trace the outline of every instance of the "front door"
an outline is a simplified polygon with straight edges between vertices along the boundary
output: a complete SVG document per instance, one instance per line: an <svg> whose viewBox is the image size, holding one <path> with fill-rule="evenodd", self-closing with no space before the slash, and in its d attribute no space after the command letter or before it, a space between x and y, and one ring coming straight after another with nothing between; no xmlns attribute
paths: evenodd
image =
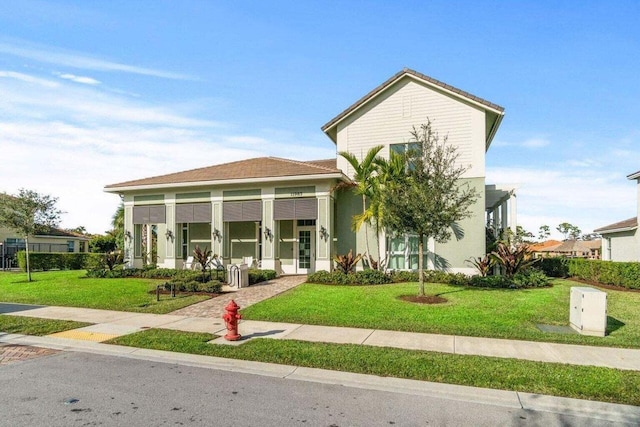
<svg viewBox="0 0 640 427"><path fill-rule="evenodd" d="M315 227L299 227L298 230L297 264L297 274L309 274L315 271Z"/></svg>

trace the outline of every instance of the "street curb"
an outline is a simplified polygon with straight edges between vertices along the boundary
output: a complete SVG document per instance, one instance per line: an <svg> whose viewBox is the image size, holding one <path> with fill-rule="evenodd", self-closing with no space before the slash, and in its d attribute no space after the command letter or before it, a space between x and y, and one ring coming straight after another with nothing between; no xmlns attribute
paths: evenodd
<svg viewBox="0 0 640 427"><path fill-rule="evenodd" d="M618 404L552 396L511 391L491 389L362 374L268 363L138 348L61 338L29 336L25 335L0 333L0 342L13 344L30 345L66 351L72 351L183 365L188 366L280 378L290 380L340 385L349 387L467 402L485 404L516 409L548 412L581 417L586 416L606 421L634 424L640 424L640 407Z"/></svg>

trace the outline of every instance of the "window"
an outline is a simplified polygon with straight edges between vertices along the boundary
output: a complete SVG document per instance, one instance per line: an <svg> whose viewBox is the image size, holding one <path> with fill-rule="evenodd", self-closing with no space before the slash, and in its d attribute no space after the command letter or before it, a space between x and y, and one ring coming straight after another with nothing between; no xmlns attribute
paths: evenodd
<svg viewBox="0 0 640 427"><path fill-rule="evenodd" d="M409 143L390 144L390 154L395 153L404 157L406 162L406 155L409 153L413 154L415 152L419 151L420 145L416 142L412 142ZM407 168L408 170L412 170L416 166L409 164ZM405 171L406 173L406 168Z"/></svg>
<svg viewBox="0 0 640 427"><path fill-rule="evenodd" d="M67 241L67 252L74 252L75 248L75 242L70 240L71 241Z"/></svg>
<svg viewBox="0 0 640 427"><path fill-rule="evenodd" d="M412 235L393 237L388 239L389 265L389 269L408 270L418 270L419 252L419 243L418 236ZM423 268L427 268L428 251L426 241L423 246Z"/></svg>
<svg viewBox="0 0 640 427"><path fill-rule="evenodd" d="M315 226L316 224L316 220L314 219L307 219L305 220L297 220L297 225L298 227L307 226Z"/></svg>
<svg viewBox="0 0 640 427"><path fill-rule="evenodd" d="M79 243L79 252L83 253L86 252L86 242L82 241L80 242Z"/></svg>

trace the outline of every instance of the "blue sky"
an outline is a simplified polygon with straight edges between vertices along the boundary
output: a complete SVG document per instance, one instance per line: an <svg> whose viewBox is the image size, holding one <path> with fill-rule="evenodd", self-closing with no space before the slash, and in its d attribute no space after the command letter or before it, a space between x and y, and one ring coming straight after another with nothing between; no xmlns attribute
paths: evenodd
<svg viewBox="0 0 640 427"><path fill-rule="evenodd" d="M586 231L636 215L636 187L625 176L640 169L640 2L595 2L408 1L235 1L129 1L85 2L6 0L0 2L0 190L12 193L23 187L58 196L65 227L85 226L91 232L106 231L119 198L101 191L106 184L263 155L303 159L335 157L335 145L319 130L322 125L403 67L409 67L505 107L506 117L487 155L487 182L518 184L518 222L534 233L542 223L553 227L566 220Z"/></svg>

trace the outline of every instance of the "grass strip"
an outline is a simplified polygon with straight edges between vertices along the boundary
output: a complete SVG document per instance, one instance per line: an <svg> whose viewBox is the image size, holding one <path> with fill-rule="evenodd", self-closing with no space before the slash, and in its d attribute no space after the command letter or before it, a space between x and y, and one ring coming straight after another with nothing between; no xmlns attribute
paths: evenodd
<svg viewBox="0 0 640 427"><path fill-rule="evenodd" d="M478 356L456 355L431 352L361 346L306 342L289 340L254 339L238 347L206 344L215 337L211 334L152 329L112 339L109 343L135 347L281 364L316 368L461 385L518 391L634 405L640 405L640 372L597 367L579 366Z"/></svg>
<svg viewBox="0 0 640 427"><path fill-rule="evenodd" d="M0 331L13 334L21 334L39 336L49 335L55 333L84 327L92 325L91 323L71 321L61 320L35 318L19 316L4 315L0 315Z"/></svg>
<svg viewBox="0 0 640 427"><path fill-rule="evenodd" d="M608 314L607 337L592 337L575 334L558 334L541 332L536 324L569 326L570 287L585 285L567 280L556 280L553 287L533 289L483 289L436 284L426 284L426 292L430 295L438 295L447 299L448 303L431 305L406 302L398 298L403 295L417 295L417 283L410 283L370 286L341 286L304 284L277 296L243 309L242 314L244 319L306 324L470 336L631 348L640 348L640 293L607 290Z"/></svg>

